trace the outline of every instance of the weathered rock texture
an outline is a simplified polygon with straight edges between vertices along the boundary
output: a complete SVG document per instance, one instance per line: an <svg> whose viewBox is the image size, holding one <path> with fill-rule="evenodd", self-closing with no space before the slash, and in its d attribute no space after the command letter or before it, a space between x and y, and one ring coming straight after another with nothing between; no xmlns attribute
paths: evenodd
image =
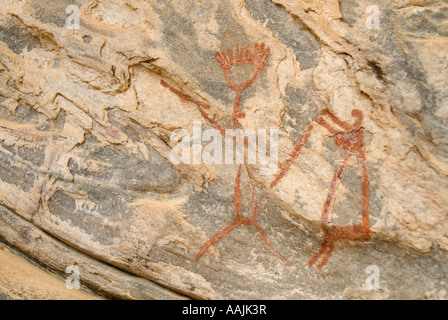
<svg viewBox="0 0 448 320"><path fill-rule="evenodd" d="M448 1L294 0L145 0L80 1L2 0L0 7L0 240L47 268L61 275L71 263L80 266L83 285L102 295L118 298L205 299L413 298L447 299L448 283ZM287 160L308 126L328 108L343 121L354 124L353 109L362 110L368 180L371 238L367 241L338 241L328 262L320 272L306 264L322 244L321 215L332 179L345 154L327 129L316 124L297 159L275 187L269 187L275 176L261 175L258 165L250 165L241 175L241 199L243 216L252 216L251 180L255 187L259 216L258 221L273 249L290 261L290 267L270 251L253 226L240 226L211 246L198 262L195 257L205 242L233 222L237 165L175 164L170 160L170 151L177 143L169 138L175 129L192 130L194 121L202 121L204 128L211 128L196 105L162 85L160 81L212 107L205 112L223 128L230 128L235 93L228 85L214 52L242 45L264 42L271 49L264 68L252 86L243 92L240 108L247 116L238 120L245 129L279 129L279 161ZM342 226L361 223L361 175L356 156L351 156L337 186L330 220ZM380 269L380 289L366 290L366 267L374 264ZM368 29L366 8L374 3L380 10L380 29ZM66 7L76 5L80 10L80 29L68 29Z"/></svg>
<svg viewBox="0 0 448 320"><path fill-rule="evenodd" d="M13 253L2 244L0 244L0 275L0 300L8 299L13 299L42 300L46 299L57 300L89 300L98 299L98 297L89 294L81 290L67 289L65 282L45 272L19 256Z"/></svg>

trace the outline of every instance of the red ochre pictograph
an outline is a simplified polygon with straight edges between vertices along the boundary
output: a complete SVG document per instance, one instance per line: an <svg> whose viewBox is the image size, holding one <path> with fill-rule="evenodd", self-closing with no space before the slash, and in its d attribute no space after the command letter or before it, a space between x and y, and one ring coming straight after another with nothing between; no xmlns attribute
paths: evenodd
<svg viewBox="0 0 448 320"><path fill-rule="evenodd" d="M330 183L329 191L326 198L320 220L323 233L323 240L320 248L312 258L307 262L311 266L315 264L322 255L322 260L316 270L321 270L328 261L334 249L334 244L340 240L365 241L369 240L370 236L369 213L369 186L365 150L364 131L362 127L363 115L361 110L353 109L352 114L356 119L353 125L341 120L337 117L329 110L325 109L323 113L318 119L317 124L327 129L334 138L336 145L342 148L346 151L345 155L334 175ZM362 220L361 224L343 226L330 223L329 218L329 211L334 199L338 179L340 179L345 168L347 162L351 155L355 155L361 172L362 216ZM299 155L301 149L310 136L312 130L316 124L312 123L307 128L300 143L294 149L293 153L283 164L279 166L281 170L274 180L271 184L271 188L275 187L280 180L287 174L291 164ZM332 126L325 118L326 115L335 126Z"/></svg>
<svg viewBox="0 0 448 320"><path fill-rule="evenodd" d="M317 124L327 129L334 138L337 145L347 151L333 177L321 216L321 225L323 232L323 240L320 248L314 256L308 261L308 265L314 265L323 254L323 259L316 269L320 270L327 263L334 249L334 244L340 240L348 240L365 241L370 238L369 215L369 186L367 172L364 137L362 125L363 116L360 110L354 109L351 115L357 119L353 125L339 119L330 110L326 109L318 119ZM239 46L216 53L216 58L223 70L228 86L236 92L235 102L231 119L233 129L243 129L239 119L246 117L244 112L240 111L240 102L243 91L252 85L261 73L264 68L270 49L262 43L256 44L252 52L249 45ZM345 226L331 224L329 220L329 211L334 199L337 183L340 178L351 155L356 155L361 172L362 208L362 224ZM243 165L239 165L235 183L234 198L234 210L235 218L227 227L206 242L196 256L195 260L198 261L212 245L227 235L239 225L253 226L263 241L270 250L287 265L291 265L288 260L272 248L263 230L258 223L258 209L255 186L253 181L248 174L251 189L253 210L251 218L243 218L241 204L241 177ZM183 93L166 82L162 80L161 84L179 97L182 101L194 103L205 120L224 136L226 135L225 130L218 125L206 112L211 107ZM312 123L307 128L300 142L294 149L292 154L286 161L279 165L280 171L270 185L273 189L287 173L293 161L299 156L301 149L305 144L310 136L312 130L317 123ZM250 64L255 65L256 69L249 80L237 85L231 78L229 72L231 68L241 64ZM335 127L325 120L325 115L334 123ZM249 169L244 165L246 173ZM245 140L244 146L248 147Z"/></svg>

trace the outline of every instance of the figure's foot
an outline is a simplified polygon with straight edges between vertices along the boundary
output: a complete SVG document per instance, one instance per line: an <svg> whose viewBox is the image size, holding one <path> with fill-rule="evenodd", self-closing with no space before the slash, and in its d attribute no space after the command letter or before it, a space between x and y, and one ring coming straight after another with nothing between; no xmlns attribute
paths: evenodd
<svg viewBox="0 0 448 320"><path fill-rule="evenodd" d="M246 113L241 111L240 112L236 112L233 117L235 119L241 119L246 117Z"/></svg>
<svg viewBox="0 0 448 320"><path fill-rule="evenodd" d="M319 272L320 271L328 261L334 249L334 243L328 243L324 241L318 251L308 262L309 265L312 266L317 262L321 255L325 255L324 256L321 262L316 268Z"/></svg>
<svg viewBox="0 0 448 320"><path fill-rule="evenodd" d="M323 225L322 229L323 231L323 240L320 248L312 258L307 262L310 266L314 265L323 254L323 258L321 262L317 267L317 270L320 271L325 265L328 261L334 249L334 243L340 240L367 241L370 237L370 230L365 228L361 225L351 225L347 226L333 225Z"/></svg>
<svg viewBox="0 0 448 320"><path fill-rule="evenodd" d="M273 249L263 231L261 227L255 222L253 224L262 239L270 250L283 262L289 266L291 266L291 263L284 257L276 251Z"/></svg>

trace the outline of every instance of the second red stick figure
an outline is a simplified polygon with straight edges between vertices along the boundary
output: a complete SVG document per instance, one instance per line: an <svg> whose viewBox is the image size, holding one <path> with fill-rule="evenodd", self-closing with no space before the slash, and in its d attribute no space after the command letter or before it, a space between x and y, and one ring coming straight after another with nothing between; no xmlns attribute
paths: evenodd
<svg viewBox="0 0 448 320"><path fill-rule="evenodd" d="M365 151L364 130L362 127L363 117L362 111L357 109L352 109L352 116L356 119L353 125L341 120L337 117L329 110L325 109L322 115L318 119L317 124L327 129L334 138L336 144L345 150L345 155L338 167L330 183L329 190L323 208L320 221L323 234L323 238L320 249L316 253L308 262L309 265L314 265L321 256L323 256L321 263L317 266L318 271L322 269L329 259L334 249L334 244L340 240L366 241L370 238L369 209L369 186ZM361 176L361 205L362 217L361 224L343 226L331 223L329 219L330 209L333 203L338 179L340 180L348 160L352 155L356 156ZM299 156L301 149L308 139L315 124L308 125L308 127L299 145L296 146L291 156L280 166L281 170L271 185L273 189L288 171L292 162ZM333 124L332 126L325 118L326 116Z"/></svg>

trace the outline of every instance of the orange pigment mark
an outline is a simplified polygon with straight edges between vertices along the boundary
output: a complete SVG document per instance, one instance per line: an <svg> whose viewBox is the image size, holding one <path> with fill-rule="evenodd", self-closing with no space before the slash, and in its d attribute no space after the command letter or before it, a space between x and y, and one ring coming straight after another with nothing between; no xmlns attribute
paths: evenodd
<svg viewBox="0 0 448 320"><path fill-rule="evenodd" d="M335 116L330 110L325 109L323 115L327 116L339 129L332 126L322 116L318 118L317 124L327 129L334 138L337 145L346 150L346 154L340 165L333 176L321 216L321 224L323 235L321 246L314 256L308 261L308 265L314 265L322 255L322 262L317 266L317 270L321 270L328 261L334 250L334 243L340 240L367 241L370 237L371 232L369 222L369 186L366 161L364 135L362 124L363 115L361 110L356 109L352 110L352 116L356 118L355 124L351 125ZM257 44L251 53L249 46L237 47L216 53L216 58L223 70L228 86L237 92L231 119L233 130L243 128L238 120L245 117L245 113L239 110L242 93L245 89L252 85L263 69L269 53L269 48L265 48L264 44ZM351 155L356 155L361 172L362 210L362 224L345 226L329 224L329 211L334 198L338 179L340 179L348 160ZM252 194L253 214L251 219L242 217L241 204L241 188L240 184L242 167L240 164L236 180L234 206L235 218L228 226L205 243L196 256L196 261L200 259L210 247L240 225L250 225L254 227L269 249L286 264L291 265L288 261L273 249L258 222L258 207L255 195L255 187L253 181L249 176ZM270 184L271 188L275 187L278 183L288 172L292 163L299 155L302 148L310 136L315 123L311 123L307 128L300 143L295 147L290 157L280 166L281 170ZM211 107L181 92L162 80L161 84L177 95L182 101L191 102L197 105L201 114L207 122L225 136L225 131L203 110ZM249 80L239 85L233 82L228 71L237 64L252 64L258 67ZM248 147L246 140L244 146ZM346 137L340 136L346 133ZM269 158L269 153L265 152Z"/></svg>
<svg viewBox="0 0 448 320"><path fill-rule="evenodd" d="M238 119L244 118L246 114L240 110L240 102L243 91L252 85L261 73L264 68L270 49L262 43L256 44L252 53L248 45L236 47L216 53L216 58L223 70L229 88L236 91L235 101L233 111L231 118L233 129L243 129ZM258 205L256 199L256 192L254 182L249 175L252 197L253 211L251 219L242 216L241 201L241 177L242 165L239 165L235 186L234 195L234 210L235 218L228 226L205 243L196 256L195 260L198 261L212 245L227 235L239 225L253 226L256 230L263 241L270 250L287 265L291 265L286 259L272 248L263 230L258 223ZM181 92L162 80L161 84L177 95L182 101L189 102L196 104L203 118L223 135L225 136L225 130L220 127L203 109L210 109L209 106ZM251 64L257 66L254 74L245 82L239 85L233 82L229 74L229 70L240 64ZM247 139L245 139L244 146L248 147ZM267 151L266 156L270 157ZM234 141L237 138L233 137ZM248 169L245 163L245 168ZM259 148L257 143L257 150Z"/></svg>
<svg viewBox="0 0 448 320"><path fill-rule="evenodd" d="M321 270L328 261L334 250L334 244L340 240L365 241L369 240L371 232L369 222L369 186L366 161L364 134L364 130L361 126L363 117L362 111L357 109L352 110L352 116L356 118L355 124L351 125L346 122L339 119L329 110L325 108L324 115L328 116L333 123L341 129L332 127L322 116L318 118L317 123L328 130L333 136L337 145L347 151L346 154L335 173L330 184L329 191L323 209L321 216L321 225L323 233L323 238L320 249L316 253L308 262L310 266L314 265L321 256L323 256L322 260L316 270ZM338 179L340 179L349 157L356 154L361 172L362 212L362 221L361 225L351 225L347 226L335 225L329 223L329 211L334 198ZM301 142L294 150L291 156L281 166L282 170L277 176L271 184L272 188L285 176L289 169L291 164L298 156L302 147L308 139L313 128L313 123L306 130ZM340 136L346 133L346 137Z"/></svg>

